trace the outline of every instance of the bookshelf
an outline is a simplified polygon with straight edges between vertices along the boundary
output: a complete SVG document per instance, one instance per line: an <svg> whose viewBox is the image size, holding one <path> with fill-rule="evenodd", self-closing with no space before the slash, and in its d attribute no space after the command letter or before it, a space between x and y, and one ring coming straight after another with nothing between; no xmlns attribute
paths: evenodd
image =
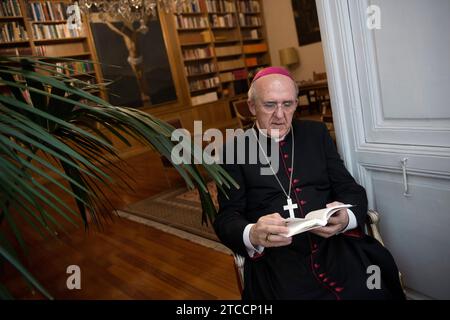
<svg viewBox="0 0 450 320"><path fill-rule="evenodd" d="M165 114L177 110L192 109L196 106L208 104L213 108L218 104L227 109L228 102L245 95L248 89L248 74L256 68L270 65L263 14L262 0L195 0L187 2L180 14L160 15L166 44L170 47L168 51L173 75L178 88L178 100L175 107L162 105L152 109L158 114ZM57 58L69 58L98 61L92 33L89 24L83 21L81 30L68 30L67 25L66 7L71 4L72 0L0 0L0 55L34 55L42 59ZM78 62L67 66L75 70L74 75L90 82L103 83L101 65ZM107 99L106 93L101 89L101 96Z"/></svg>
<svg viewBox="0 0 450 320"><path fill-rule="evenodd" d="M178 43L181 56L183 60L185 80L193 106L225 99L233 99L246 93L248 89L248 73L257 68L270 65L270 60L264 27L262 5L261 0L195 0L183 6L181 13L173 15L178 37Z"/></svg>
<svg viewBox="0 0 450 320"><path fill-rule="evenodd" d="M243 50L245 57L245 62L246 66L249 71L254 71L254 69L270 65L270 58L268 52L268 48L264 26L263 15L263 10L261 0L239 0L238 2L239 15L239 19L243 44Z"/></svg>
<svg viewBox="0 0 450 320"><path fill-rule="evenodd" d="M73 3L69 0L54 0L50 1L38 0L0 0L0 55L32 55L44 60L47 59L58 65L57 70L71 76L80 78L89 83L100 83L97 66L86 62L76 62L58 61L57 58L70 58L84 60L95 60L95 56L85 23L81 23L81 29L69 29L67 21L67 7ZM73 69L73 71L64 70L62 67Z"/></svg>

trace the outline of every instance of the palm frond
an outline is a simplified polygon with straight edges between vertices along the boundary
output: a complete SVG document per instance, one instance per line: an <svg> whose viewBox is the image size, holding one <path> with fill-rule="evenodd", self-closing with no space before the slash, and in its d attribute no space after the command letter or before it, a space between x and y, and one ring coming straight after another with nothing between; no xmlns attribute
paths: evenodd
<svg viewBox="0 0 450 320"><path fill-rule="evenodd" d="M0 227L4 220L20 244L25 247L25 241L14 215L18 214L35 230L43 235L47 233L53 234L58 230L65 230L64 225L55 217L61 217L66 223L75 224L82 220L87 227L90 215L93 221L100 224L100 217L110 214L113 208L109 202L105 192L113 190L115 180L130 187L126 181L130 176L116 162L121 159L111 140L117 140L131 147L131 138L151 147L170 161L189 186L199 190L203 210L202 223L212 222L216 213L206 181L195 164L185 163L177 164L181 158L171 154L175 144L171 139L174 127L140 110L115 106L91 93L87 90L99 90L100 86L89 83L57 71L51 60L31 57L0 57L0 84L9 88L10 95L0 95ZM52 298L3 243L0 243L0 256L14 266L27 280L47 297ZM206 165L202 167L223 192L232 185L238 187L231 177L217 164ZM76 208L69 206L63 199L61 192L75 201ZM0 297L10 297L5 287L0 284ZM193 153L187 157L201 161L201 155ZM70 67L58 66L68 73L73 72ZM58 59L60 61L86 61L75 59ZM0 228L0 239L4 237ZM61 191L57 194L54 187Z"/></svg>

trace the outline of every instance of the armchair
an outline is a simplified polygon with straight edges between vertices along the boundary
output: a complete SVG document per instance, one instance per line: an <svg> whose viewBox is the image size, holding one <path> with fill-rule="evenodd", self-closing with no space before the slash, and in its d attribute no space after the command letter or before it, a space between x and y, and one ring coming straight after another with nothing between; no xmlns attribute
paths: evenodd
<svg viewBox="0 0 450 320"><path fill-rule="evenodd" d="M370 209L367 214L366 230L367 234L371 236L380 242L384 247L384 243L382 239L379 231L378 224L380 219L380 215L377 211ZM234 253L233 255L236 274L237 276L238 284L241 294L244 288L244 273L245 257ZM404 289L404 285L401 273L399 273L400 283Z"/></svg>

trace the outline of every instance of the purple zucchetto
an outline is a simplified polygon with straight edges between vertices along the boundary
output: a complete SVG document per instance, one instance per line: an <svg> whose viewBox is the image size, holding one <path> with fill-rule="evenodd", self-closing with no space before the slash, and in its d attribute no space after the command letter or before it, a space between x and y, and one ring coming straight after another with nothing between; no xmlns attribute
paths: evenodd
<svg viewBox="0 0 450 320"><path fill-rule="evenodd" d="M259 71L255 76L252 81L252 84L259 79L265 76L275 74L279 74L288 77L294 81L296 81L294 79L288 70L282 67L268 67Z"/></svg>

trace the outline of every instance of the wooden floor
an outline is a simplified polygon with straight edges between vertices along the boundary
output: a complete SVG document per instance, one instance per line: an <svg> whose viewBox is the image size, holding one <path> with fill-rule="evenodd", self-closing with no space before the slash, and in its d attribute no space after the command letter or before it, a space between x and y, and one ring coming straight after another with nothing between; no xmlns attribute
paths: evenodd
<svg viewBox="0 0 450 320"><path fill-rule="evenodd" d="M77 229L69 228L69 236L62 234L55 239L44 240L28 230L26 234L29 252L26 265L55 299L239 299L240 295L238 290L232 257L219 252L135 222L115 217L112 222L104 223L101 230L95 227L85 231L83 226ZM110 199L117 208L170 188L165 173L158 156L149 152L127 159L133 169L132 175L135 179L135 193L125 188L120 192L110 193ZM7 266L0 277L14 296L20 299L39 299L43 297L39 294L34 294L16 271ZM81 290L69 290L65 284L70 275L65 272L70 265L78 265L81 270ZM183 183L173 170L168 169L168 177L172 185Z"/></svg>

